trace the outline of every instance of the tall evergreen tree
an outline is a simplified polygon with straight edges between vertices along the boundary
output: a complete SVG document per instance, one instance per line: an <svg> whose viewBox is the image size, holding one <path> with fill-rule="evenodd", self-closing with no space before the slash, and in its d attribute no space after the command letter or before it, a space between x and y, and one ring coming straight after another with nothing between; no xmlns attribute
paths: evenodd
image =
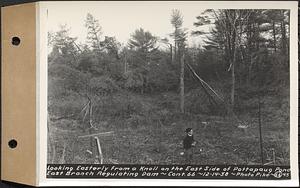
<svg viewBox="0 0 300 188"><path fill-rule="evenodd" d="M183 21L183 17L178 9L174 9L172 12L171 17L171 23L174 28L174 33L171 34L171 35L174 39L174 53L175 57L174 59L176 63L179 59L180 61L180 109L181 113L184 113L184 65L185 57L184 53L186 44L187 33L182 27Z"/></svg>
<svg viewBox="0 0 300 188"><path fill-rule="evenodd" d="M102 31L102 27L100 25L99 20L95 19L93 15L89 13L88 13L86 17L85 24L86 29L87 27L87 42L92 48L94 50L98 53L102 51L101 40Z"/></svg>

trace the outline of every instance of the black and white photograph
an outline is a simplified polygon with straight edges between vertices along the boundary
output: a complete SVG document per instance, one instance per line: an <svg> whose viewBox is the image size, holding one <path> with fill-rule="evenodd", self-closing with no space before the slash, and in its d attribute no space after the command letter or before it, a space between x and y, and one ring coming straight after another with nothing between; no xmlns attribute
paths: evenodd
<svg viewBox="0 0 300 188"><path fill-rule="evenodd" d="M91 165L104 164L119 166L126 165L234 165L270 167L281 166L290 167L290 30L290 9L250 9L246 7L239 9L204 8L195 2L174 2L91 2L84 4L63 4L56 6L49 4L47 11L48 54L47 149L47 164Z"/></svg>

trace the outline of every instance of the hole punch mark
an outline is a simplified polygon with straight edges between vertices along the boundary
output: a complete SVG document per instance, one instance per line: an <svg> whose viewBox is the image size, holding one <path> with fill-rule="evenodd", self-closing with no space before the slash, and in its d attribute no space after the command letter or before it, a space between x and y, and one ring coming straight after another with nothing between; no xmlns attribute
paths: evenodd
<svg viewBox="0 0 300 188"><path fill-rule="evenodd" d="M12 40L12 44L16 46L18 46L19 45L21 41L19 37L13 37Z"/></svg>
<svg viewBox="0 0 300 188"><path fill-rule="evenodd" d="M13 139L9 141L8 144L11 149L13 149L17 147L17 141L14 139Z"/></svg>

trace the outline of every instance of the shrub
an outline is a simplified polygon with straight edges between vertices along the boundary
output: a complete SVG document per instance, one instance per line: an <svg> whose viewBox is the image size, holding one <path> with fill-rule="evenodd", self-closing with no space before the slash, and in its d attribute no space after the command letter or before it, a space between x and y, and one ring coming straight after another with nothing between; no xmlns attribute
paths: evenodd
<svg viewBox="0 0 300 188"><path fill-rule="evenodd" d="M71 67L63 64L54 64L50 66L48 70L48 77L51 78L55 79L59 79L59 80L65 89L71 90L75 92L82 93L86 92L86 88L90 75L79 71L74 68ZM52 90L51 86L53 86L54 85L49 85L49 89L47 90Z"/></svg>
<svg viewBox="0 0 300 188"><path fill-rule="evenodd" d="M91 90L94 94L102 96L107 95L109 95L119 90L119 88L118 86L113 79L107 76L99 76L101 77L96 77L92 78L89 82L89 85Z"/></svg>

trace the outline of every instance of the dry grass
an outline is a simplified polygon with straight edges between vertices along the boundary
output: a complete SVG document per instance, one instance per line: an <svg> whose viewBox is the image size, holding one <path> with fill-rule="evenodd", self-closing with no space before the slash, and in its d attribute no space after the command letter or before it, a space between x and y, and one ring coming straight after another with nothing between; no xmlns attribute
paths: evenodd
<svg viewBox="0 0 300 188"><path fill-rule="evenodd" d="M183 157L179 154L182 150L181 142L185 135L184 131L188 126L194 129L194 136L197 143L195 150L193 164L260 164L260 156L258 124L256 114L241 114L239 117L247 127L244 129L238 128L238 123L234 123L227 119L217 116L189 114L182 116L176 112L175 108L167 108L173 106L175 102L165 99L160 95L155 97L151 96L134 96L137 102L138 110L128 116L122 115L117 116L101 115L101 118L96 118L95 124L99 130L98 132L114 131L114 134L110 136L101 136L100 140L104 157L104 163L131 164L183 164ZM274 150L276 156L275 161L276 165L289 165L289 130L287 113L280 113L283 104L278 107L274 105L265 107L262 116L262 127L264 151L264 163L274 160L272 150ZM55 142L56 153L55 160L50 160L51 152L49 152L48 162L59 163L64 154L64 163L94 163L95 159L86 150L90 150L90 143L89 139L77 139L77 135L84 134L81 129L77 129L79 126L77 121L65 120L59 122L53 123L51 131ZM61 133L61 129L74 131Z"/></svg>

